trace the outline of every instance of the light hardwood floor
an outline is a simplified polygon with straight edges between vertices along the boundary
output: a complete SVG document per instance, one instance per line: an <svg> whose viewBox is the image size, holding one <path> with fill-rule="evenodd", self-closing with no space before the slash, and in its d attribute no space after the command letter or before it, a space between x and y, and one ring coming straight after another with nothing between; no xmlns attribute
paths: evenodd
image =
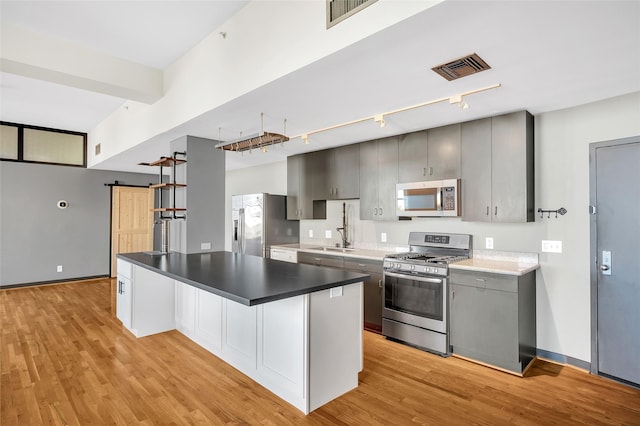
<svg viewBox="0 0 640 426"><path fill-rule="evenodd" d="M285 424L331 425L476 424L488 425L517 424L527 425L616 424L640 425L640 391L576 369L537 360L524 379L454 358L443 358L389 341L376 334L364 332L364 369L359 378L359 387L306 416L175 331L138 339L125 331L113 314L109 280L92 281L0 291L1 349L1 425L74 424Z"/></svg>

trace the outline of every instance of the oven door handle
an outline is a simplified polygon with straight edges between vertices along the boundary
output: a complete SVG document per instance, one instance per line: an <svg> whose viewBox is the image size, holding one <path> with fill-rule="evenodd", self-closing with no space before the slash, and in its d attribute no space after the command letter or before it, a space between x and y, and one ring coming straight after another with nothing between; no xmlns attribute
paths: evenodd
<svg viewBox="0 0 640 426"><path fill-rule="evenodd" d="M403 279L414 279L417 281L427 282L432 283L443 283L444 280L439 278L433 278L418 276L410 274L401 274L390 272L384 272L385 277L386 276L390 276Z"/></svg>

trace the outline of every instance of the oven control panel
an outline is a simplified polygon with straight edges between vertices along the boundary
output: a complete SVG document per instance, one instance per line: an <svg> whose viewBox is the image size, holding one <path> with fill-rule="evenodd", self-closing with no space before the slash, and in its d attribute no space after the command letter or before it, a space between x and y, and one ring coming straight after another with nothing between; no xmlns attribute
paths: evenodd
<svg viewBox="0 0 640 426"><path fill-rule="evenodd" d="M383 268L385 271L394 272L410 273L424 275L430 275L447 276L447 267L443 267L431 265L417 264L402 262L398 262L391 259L384 259Z"/></svg>

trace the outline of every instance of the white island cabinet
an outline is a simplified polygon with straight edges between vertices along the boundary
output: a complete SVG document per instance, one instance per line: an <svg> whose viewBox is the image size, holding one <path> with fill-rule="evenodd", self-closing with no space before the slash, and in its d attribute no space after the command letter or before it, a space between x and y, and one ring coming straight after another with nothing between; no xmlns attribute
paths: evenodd
<svg viewBox="0 0 640 426"><path fill-rule="evenodd" d="M123 325L137 337L141 337L175 329L174 300L174 280L117 258L118 266L118 276L116 304L116 315L122 321Z"/></svg>
<svg viewBox="0 0 640 426"><path fill-rule="evenodd" d="M164 324L157 332L174 328L306 414L358 386L358 374L362 369L362 325L363 289L361 281L353 283L249 306L218 295L186 282L169 278L159 273L133 265L132 282L135 296L132 305L132 326L128 327L138 338L142 335L140 326L135 320L141 313L145 319L150 312L136 303L147 297L154 300L154 313ZM164 280L171 280L171 297L163 301L172 303L158 305L158 296L154 288L159 282L162 288L168 287ZM171 312L171 327L165 321L166 313L163 309ZM118 314L123 305L118 303Z"/></svg>
<svg viewBox="0 0 640 426"><path fill-rule="evenodd" d="M180 282L176 281L176 323L177 329L198 344L256 381L306 414L358 386L358 372L362 370L362 283L357 283L252 306L247 306Z"/></svg>

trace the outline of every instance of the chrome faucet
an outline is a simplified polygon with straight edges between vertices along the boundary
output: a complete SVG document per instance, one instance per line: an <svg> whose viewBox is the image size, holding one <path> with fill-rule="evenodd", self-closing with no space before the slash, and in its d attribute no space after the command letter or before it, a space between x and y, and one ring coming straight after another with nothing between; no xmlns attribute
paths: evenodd
<svg viewBox="0 0 640 426"><path fill-rule="evenodd" d="M342 240L342 246L343 248L347 248L350 244L348 241L347 232L346 209L346 203L343 203L343 222L342 227L339 227L335 229L340 233Z"/></svg>

